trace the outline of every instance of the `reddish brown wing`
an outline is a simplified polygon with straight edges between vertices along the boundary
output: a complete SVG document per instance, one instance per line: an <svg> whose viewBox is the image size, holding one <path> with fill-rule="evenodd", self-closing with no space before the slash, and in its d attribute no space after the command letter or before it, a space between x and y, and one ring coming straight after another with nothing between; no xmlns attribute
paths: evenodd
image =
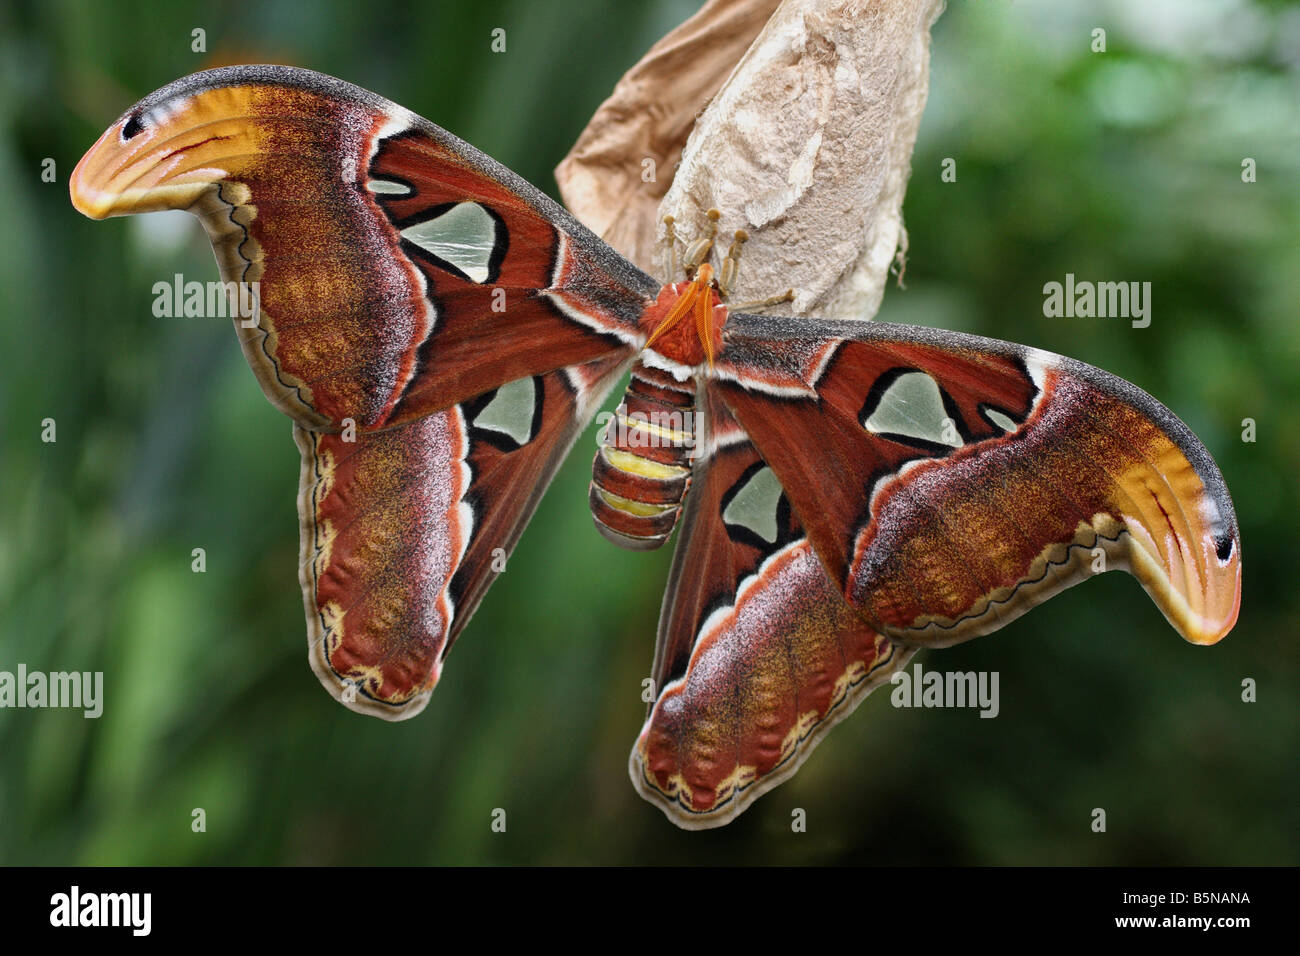
<svg viewBox="0 0 1300 956"><path fill-rule="evenodd" d="M381 432L357 434L351 443L339 434L293 430L303 456L299 501L301 532L301 580L308 625L309 659L326 689L352 709L396 721L416 715L424 707L439 676L444 658L513 548L562 459L623 368L608 360L515 381L474 400Z"/></svg>
<svg viewBox="0 0 1300 956"><path fill-rule="evenodd" d="M1131 569L1180 633L1196 643L1215 642L1233 626L1239 604L1240 547L1231 501L1209 453L1171 413L1138 389L1097 369L1035 350L956 333L871 323L793 322L733 314L724 332L725 350L700 392L708 427L684 515L660 626L654 671L658 694L631 757L631 775L640 792L684 828L720 826L794 771L828 729L905 663L915 645L952 643L994 630L1047 597L1100 569Z"/></svg>
<svg viewBox="0 0 1300 956"><path fill-rule="evenodd" d="M178 207L198 214L210 234L224 280L258 284L261 307L257 322L238 327L246 356L269 399L305 428L333 432L350 420L363 431L393 426L457 404L521 378L637 350L643 339L636 322L659 285L614 253L556 204L513 173L434 125L365 90L307 70L245 65L195 74L163 88L130 109L83 158L71 180L76 207L94 218Z"/></svg>
<svg viewBox="0 0 1300 956"><path fill-rule="evenodd" d="M681 827L699 828L723 825L745 809L753 799L792 775L826 732L907 660L912 652L875 633L845 601L821 565L776 478L716 394L707 386L700 397L705 422L662 614L653 677L658 694L631 756L629 772L637 789Z"/></svg>
<svg viewBox="0 0 1300 956"><path fill-rule="evenodd" d="M882 633L910 643L947 644L990 632L1051 595L1100 570L1122 568L1135 574L1174 627L1193 643L1214 643L1232 628L1240 602L1240 546L1232 504L1215 463L1194 435L1168 410L1131 384L1084 364L1028 348L946 331L871 323L780 322L739 314L726 328L727 351L717 367L717 390L780 480L824 565L847 599Z"/></svg>
<svg viewBox="0 0 1300 956"><path fill-rule="evenodd" d="M91 217L184 208L198 215L211 237L223 280L257 285L261 306L254 322L235 321L246 356L268 398L293 418L303 461L300 500L303 587L313 667L329 690L354 709L397 720L423 708L451 645L517 540L567 448L643 338L637 322L659 285L619 257L541 192L470 146L389 101L327 76L281 67L247 66L198 73L157 91L124 114L82 159L70 182L74 205Z"/></svg>

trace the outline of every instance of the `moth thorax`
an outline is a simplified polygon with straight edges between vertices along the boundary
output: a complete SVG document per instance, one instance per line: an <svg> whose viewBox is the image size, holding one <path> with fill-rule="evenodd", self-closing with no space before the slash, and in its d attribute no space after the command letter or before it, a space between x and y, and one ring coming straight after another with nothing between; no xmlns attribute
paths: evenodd
<svg viewBox="0 0 1300 956"><path fill-rule="evenodd" d="M689 485L697 431L693 380L678 382L665 373L637 363L623 401L608 422L594 460L589 500L596 526L609 540L629 549L648 550L661 546L675 527Z"/></svg>

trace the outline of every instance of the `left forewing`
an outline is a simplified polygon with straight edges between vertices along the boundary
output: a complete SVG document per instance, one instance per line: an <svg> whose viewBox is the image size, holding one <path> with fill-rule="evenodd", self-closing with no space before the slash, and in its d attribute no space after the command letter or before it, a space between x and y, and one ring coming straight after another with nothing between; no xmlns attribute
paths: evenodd
<svg viewBox="0 0 1300 956"><path fill-rule="evenodd" d="M1038 350L963 334L915 327L802 320L796 325L740 314L728 327L727 350L718 366L718 391L779 479L828 571L845 596L880 632L907 643L945 645L991 632L1062 589L1103 570L1124 569L1135 575L1173 626L1190 642L1214 643L1233 627L1240 602L1240 545L1233 507L1220 473L1203 445L1171 412L1137 387L1091 366Z"/></svg>

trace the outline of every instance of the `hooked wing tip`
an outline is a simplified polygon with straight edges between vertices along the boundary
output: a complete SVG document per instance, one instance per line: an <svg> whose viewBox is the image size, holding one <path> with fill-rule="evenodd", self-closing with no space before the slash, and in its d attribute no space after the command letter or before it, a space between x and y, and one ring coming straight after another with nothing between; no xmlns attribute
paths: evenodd
<svg viewBox="0 0 1300 956"><path fill-rule="evenodd" d="M215 150L216 141L227 137L206 136L186 128L189 124L183 120L146 128L142 133L127 135L136 114L132 111L111 125L79 161L69 180L69 194L73 206L85 216L97 220L115 216L175 209L187 210L227 172L210 160L214 152L227 153L228 149Z"/></svg>
<svg viewBox="0 0 1300 956"><path fill-rule="evenodd" d="M113 136L119 124L113 124L86 153L78 163L69 180L69 192L73 206L82 214L92 219L99 220L106 218L110 213L112 205L112 196L106 194L94 174L94 169L103 153L103 144Z"/></svg>
<svg viewBox="0 0 1300 956"><path fill-rule="evenodd" d="M1189 561L1191 548L1160 548L1143 525L1131 519L1128 523L1130 533L1129 568L1170 623L1189 643L1206 646L1215 644L1230 632L1237 621L1241 600L1240 542L1236 542L1225 560L1219 557L1207 538L1201 538L1202 561Z"/></svg>

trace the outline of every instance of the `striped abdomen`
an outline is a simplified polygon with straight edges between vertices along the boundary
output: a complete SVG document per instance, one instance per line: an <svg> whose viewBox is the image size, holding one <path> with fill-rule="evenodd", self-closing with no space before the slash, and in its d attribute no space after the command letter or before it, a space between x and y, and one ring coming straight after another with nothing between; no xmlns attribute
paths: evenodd
<svg viewBox="0 0 1300 956"><path fill-rule="evenodd" d="M689 487L695 438L695 397L693 381L678 382L669 375L637 363L623 401L607 425L594 461L589 501L597 527L607 538L622 546L640 550L655 549L665 541L678 520L682 502Z"/></svg>

